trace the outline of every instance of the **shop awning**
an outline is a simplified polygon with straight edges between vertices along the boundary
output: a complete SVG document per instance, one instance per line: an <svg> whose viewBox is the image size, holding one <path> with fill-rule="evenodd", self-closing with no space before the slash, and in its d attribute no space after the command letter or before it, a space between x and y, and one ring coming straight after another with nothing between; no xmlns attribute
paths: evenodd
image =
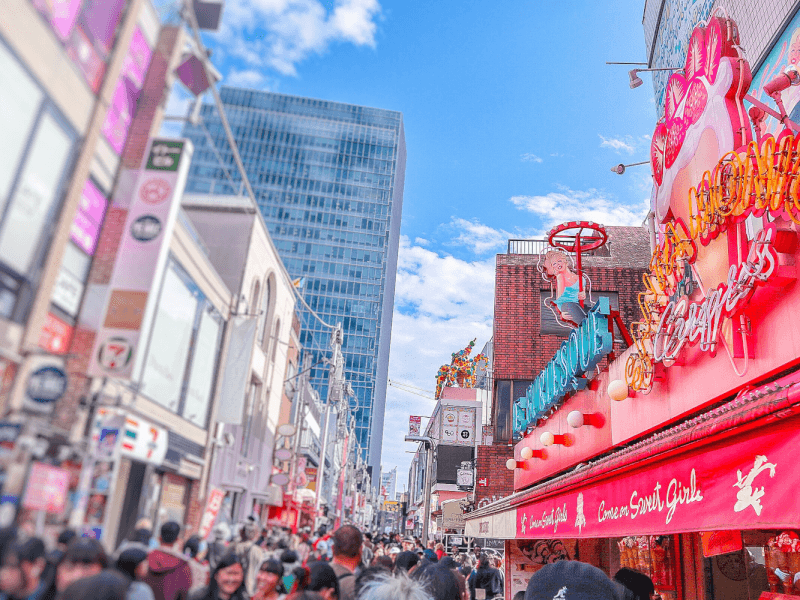
<svg viewBox="0 0 800 600"><path fill-rule="evenodd" d="M756 390L740 394L734 401L588 465L528 490L522 491L466 516L468 534L498 537L534 538L613 537L734 529L775 528L796 527L800 519L800 504L795 500L800 478L800 375L795 373ZM494 525L501 516L504 523L512 517L516 525L514 535Z"/></svg>

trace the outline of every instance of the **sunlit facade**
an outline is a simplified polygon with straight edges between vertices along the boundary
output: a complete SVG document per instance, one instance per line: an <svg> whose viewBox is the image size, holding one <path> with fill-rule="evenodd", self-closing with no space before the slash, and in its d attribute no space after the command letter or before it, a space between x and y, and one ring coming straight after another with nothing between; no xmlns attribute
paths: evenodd
<svg viewBox="0 0 800 600"><path fill-rule="evenodd" d="M280 254L292 278L303 278L302 292L310 307L329 323L342 322L344 333L345 374L356 395L350 404L355 410L357 436L376 474L379 470L406 155L402 114L398 112L264 92L226 87L220 91L226 112L261 211ZM240 194L242 186L215 106L204 105L201 125L188 125L183 133L197 145L186 192L213 194ZM300 343L315 354L314 363L328 353L329 331L305 310ZM322 363L311 370L312 383L325 399L328 370Z"/></svg>

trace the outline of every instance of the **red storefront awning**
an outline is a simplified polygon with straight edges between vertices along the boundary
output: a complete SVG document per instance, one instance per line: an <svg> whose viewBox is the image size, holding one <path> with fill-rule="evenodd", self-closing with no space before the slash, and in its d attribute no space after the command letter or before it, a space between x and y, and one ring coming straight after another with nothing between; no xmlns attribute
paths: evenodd
<svg viewBox="0 0 800 600"><path fill-rule="evenodd" d="M800 506L796 492L800 483L800 377L796 373L741 396L728 404L577 471L513 496L468 516L469 520L516 509L516 533L518 538L546 538L615 537L733 529L796 528L800 522Z"/></svg>

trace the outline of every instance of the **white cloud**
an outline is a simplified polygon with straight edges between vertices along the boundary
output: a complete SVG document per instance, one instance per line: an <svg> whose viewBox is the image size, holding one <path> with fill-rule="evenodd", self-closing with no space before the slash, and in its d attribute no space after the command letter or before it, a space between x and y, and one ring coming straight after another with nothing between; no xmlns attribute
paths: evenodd
<svg viewBox="0 0 800 600"><path fill-rule="evenodd" d="M529 162L542 163L543 159L536 155L531 153L525 153L520 156L522 162Z"/></svg>
<svg viewBox="0 0 800 600"><path fill-rule="evenodd" d="M430 391L431 397L435 388L435 375L441 365L449 363L453 352L465 347L472 338L477 338L474 354L480 351L492 334L495 258L471 262L437 254L412 242L402 235L400 245L389 371L390 379ZM389 386L387 393L382 458L384 469L398 466L398 492L403 489L412 455L405 452L415 450L417 445L404 442L409 415L430 416L435 405L434 401Z"/></svg>
<svg viewBox="0 0 800 600"><path fill-rule="evenodd" d="M510 200L518 209L527 211L539 216L542 220L545 229L562 222L573 220L588 220L607 225L640 225L644 219L649 208L649 199L644 200L640 206L625 205L610 197L600 190L592 189L584 191L577 191L562 187L560 192L552 192L545 195L522 196L514 196Z"/></svg>
<svg viewBox="0 0 800 600"><path fill-rule="evenodd" d="M562 153L555 152L550 154L551 157L555 157L558 158L566 156Z"/></svg>
<svg viewBox="0 0 800 600"><path fill-rule="evenodd" d="M465 246L471 249L474 253L479 255L494 250L501 248L513 234L500 229L495 229L489 226L483 224L474 219L471 221L453 216L449 228L459 231L458 236L448 243L448 245L458 245Z"/></svg>
<svg viewBox="0 0 800 600"><path fill-rule="evenodd" d="M602 141L601 142L600 147L605 147L613 149L618 152L622 150L631 155L634 151L633 141L629 136L625 136L625 139L617 138L606 138L602 135L598 134Z"/></svg>
<svg viewBox="0 0 800 600"><path fill-rule="evenodd" d="M425 238L417 237L414 240L414 244L418 245L419 246L429 246L431 242Z"/></svg>
<svg viewBox="0 0 800 600"><path fill-rule="evenodd" d="M266 79L263 73L254 69L239 70L233 69L225 75L225 85L238 86L250 88L259 88L265 83Z"/></svg>
<svg viewBox="0 0 800 600"><path fill-rule="evenodd" d="M377 20L382 12L378 0L334 0L332 8L327 7L332 3L319 0L234 0L226 4L223 26L216 39L225 47L228 55L241 59L249 67L268 67L284 75L297 75L296 65L312 54L324 54L332 43L341 42L362 46L376 47Z"/></svg>

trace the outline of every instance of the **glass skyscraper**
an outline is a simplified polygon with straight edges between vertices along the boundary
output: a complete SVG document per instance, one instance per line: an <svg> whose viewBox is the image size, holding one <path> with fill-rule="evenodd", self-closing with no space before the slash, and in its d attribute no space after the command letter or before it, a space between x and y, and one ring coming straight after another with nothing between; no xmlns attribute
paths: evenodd
<svg viewBox="0 0 800 600"><path fill-rule="evenodd" d="M260 210L291 277L304 277L303 293L308 305L330 324L343 323L345 372L357 398L350 401L355 415L358 438L376 477L379 473L406 156L402 113L392 111L244 89L222 87L222 100ZM215 105L203 105L201 125L187 125L183 133L196 145L186 193L239 194L243 188ZM314 363L329 353L330 332L298 303L302 320L301 343L314 354ZM321 364L311 371L312 383L325 399L327 395L327 367Z"/></svg>

